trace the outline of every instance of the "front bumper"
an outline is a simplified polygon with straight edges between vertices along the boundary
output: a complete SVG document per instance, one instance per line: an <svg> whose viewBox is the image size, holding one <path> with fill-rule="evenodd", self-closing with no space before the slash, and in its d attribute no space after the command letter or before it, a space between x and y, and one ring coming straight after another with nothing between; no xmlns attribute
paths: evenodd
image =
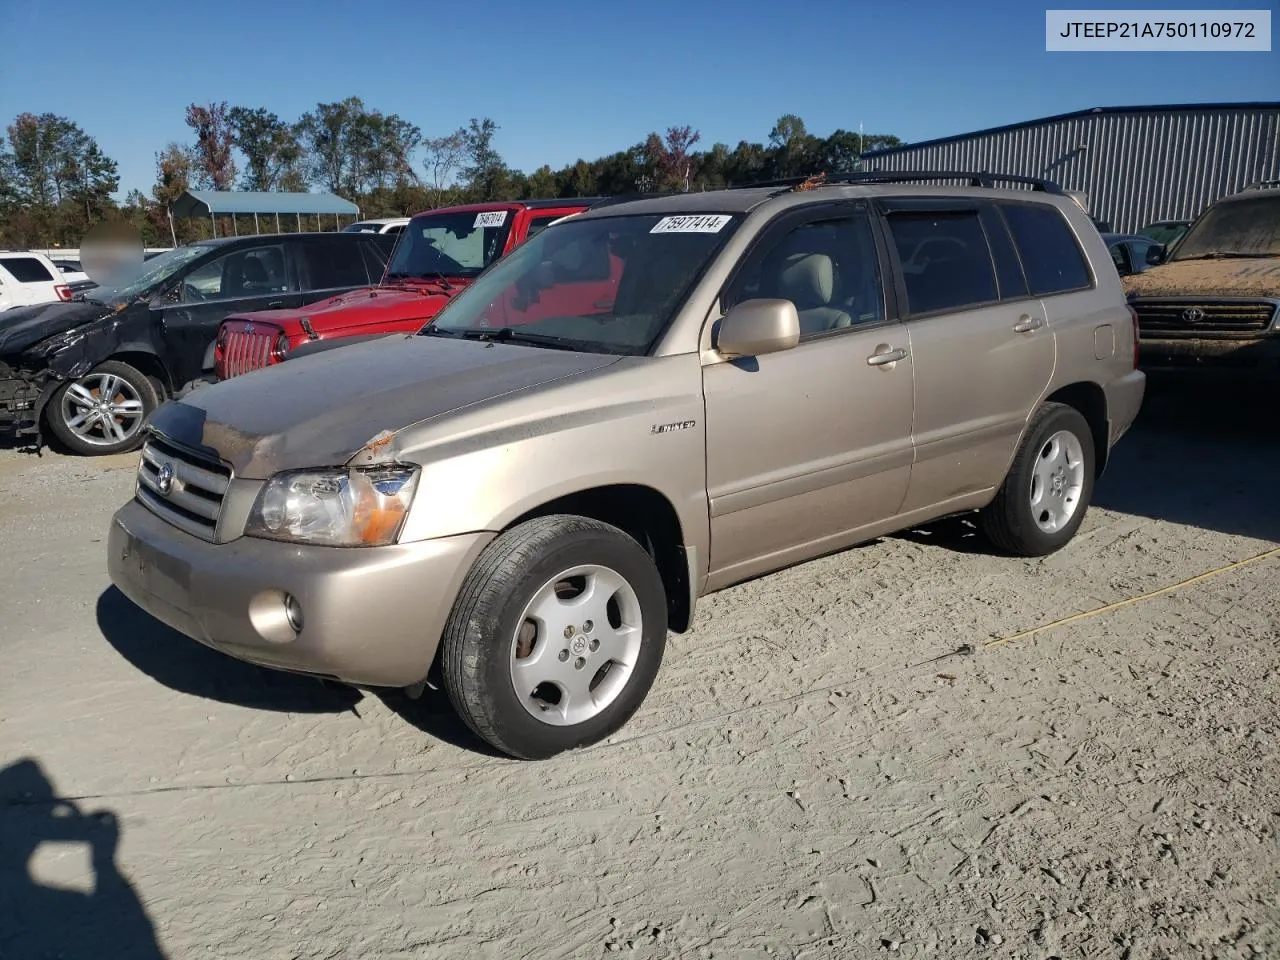
<svg viewBox="0 0 1280 960"><path fill-rule="evenodd" d="M183 634L238 659L281 670L336 679L359 686L396 687L413 685L426 677L462 579L493 534L478 533L378 548L344 548L298 545L246 537L222 544L208 543L173 527L133 500L114 514L107 540L109 575L118 589L154 617ZM284 614L284 594L296 597L302 611L302 629L295 633Z"/></svg>
<svg viewBox="0 0 1280 960"><path fill-rule="evenodd" d="M1254 339L1214 339L1170 338L1166 339L1144 338L1140 340L1139 363L1143 369L1164 374L1184 373L1221 374L1245 376L1280 376L1280 335Z"/></svg>
<svg viewBox="0 0 1280 960"><path fill-rule="evenodd" d="M38 433L40 414L46 399L44 389L40 386L24 379L0 379L0 432L21 435Z"/></svg>

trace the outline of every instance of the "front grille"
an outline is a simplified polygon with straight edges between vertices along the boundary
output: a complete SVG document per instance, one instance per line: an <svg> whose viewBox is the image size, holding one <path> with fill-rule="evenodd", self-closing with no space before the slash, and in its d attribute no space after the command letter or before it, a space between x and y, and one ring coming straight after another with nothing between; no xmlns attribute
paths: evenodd
<svg viewBox="0 0 1280 960"><path fill-rule="evenodd" d="M1275 303L1263 301L1221 301L1213 302L1136 300L1132 304L1138 314L1141 337L1152 338L1171 337L1218 337L1226 339L1251 336L1266 330L1275 318L1277 307Z"/></svg>
<svg viewBox="0 0 1280 960"><path fill-rule="evenodd" d="M272 347L275 339L276 331L260 332L250 332L230 328L223 350L223 372L219 375L225 379L263 368L269 364Z"/></svg>
<svg viewBox="0 0 1280 960"><path fill-rule="evenodd" d="M222 502L230 482L230 470L223 464L195 456L153 435L143 446L139 465L136 497L140 503L164 520L192 535L211 542L215 540Z"/></svg>

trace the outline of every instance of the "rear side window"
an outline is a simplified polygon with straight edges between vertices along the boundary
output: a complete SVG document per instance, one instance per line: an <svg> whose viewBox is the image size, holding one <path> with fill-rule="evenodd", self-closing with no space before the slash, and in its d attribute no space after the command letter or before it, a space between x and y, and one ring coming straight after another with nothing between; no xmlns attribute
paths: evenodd
<svg viewBox="0 0 1280 960"><path fill-rule="evenodd" d="M50 282L55 279L53 275L39 260L29 257L5 257L2 264L17 281L22 283L43 282Z"/></svg>
<svg viewBox="0 0 1280 960"><path fill-rule="evenodd" d="M1002 210L1019 251L1031 293L1036 296L1046 296L1091 287L1092 280L1087 261L1062 213L1050 205L1026 204L1002 204Z"/></svg>
<svg viewBox="0 0 1280 960"><path fill-rule="evenodd" d="M558 213L554 214L535 216L531 218L529 224L526 235L526 240L531 239L552 223L566 214Z"/></svg>
<svg viewBox="0 0 1280 960"><path fill-rule="evenodd" d="M318 290L337 288L366 286L371 282L361 252L360 241L342 242L327 237L300 244L300 248L306 263L309 289Z"/></svg>
<svg viewBox="0 0 1280 960"><path fill-rule="evenodd" d="M977 211L964 212L896 213L889 215L888 223L901 266L910 314L916 315L941 311L963 309L997 301L999 297L991 252Z"/></svg>

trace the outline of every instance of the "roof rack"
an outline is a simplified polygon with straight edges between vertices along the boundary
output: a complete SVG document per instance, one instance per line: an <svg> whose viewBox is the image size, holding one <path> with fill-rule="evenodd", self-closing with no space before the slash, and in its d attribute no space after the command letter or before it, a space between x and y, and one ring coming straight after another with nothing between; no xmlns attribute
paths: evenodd
<svg viewBox="0 0 1280 960"><path fill-rule="evenodd" d="M985 172L951 171L862 171L850 172L820 173L812 176L787 178L753 183L730 189L739 189L773 187L792 187L808 184L810 188L829 185L872 183L899 183L944 180L967 180L970 186L977 187L994 188L997 183L1015 183L1031 186L1033 190L1054 194L1062 194L1063 190L1057 182L1041 178Z"/></svg>

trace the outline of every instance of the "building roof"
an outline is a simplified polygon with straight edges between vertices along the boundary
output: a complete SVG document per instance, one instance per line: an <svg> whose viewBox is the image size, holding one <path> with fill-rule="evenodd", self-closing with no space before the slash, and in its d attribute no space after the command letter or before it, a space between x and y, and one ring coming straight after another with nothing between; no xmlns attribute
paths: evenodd
<svg viewBox="0 0 1280 960"><path fill-rule="evenodd" d="M862 154L862 159L870 159L897 154L902 152L1037 126L1098 115L1168 113L1203 111L1280 110L1280 102L1237 102L1233 103L1191 103L1164 105L1097 107L999 126L871 151Z"/></svg>
<svg viewBox="0 0 1280 960"><path fill-rule="evenodd" d="M173 215L179 217L222 215L275 215L359 215L359 206L332 193L308 193L188 190L173 204Z"/></svg>

